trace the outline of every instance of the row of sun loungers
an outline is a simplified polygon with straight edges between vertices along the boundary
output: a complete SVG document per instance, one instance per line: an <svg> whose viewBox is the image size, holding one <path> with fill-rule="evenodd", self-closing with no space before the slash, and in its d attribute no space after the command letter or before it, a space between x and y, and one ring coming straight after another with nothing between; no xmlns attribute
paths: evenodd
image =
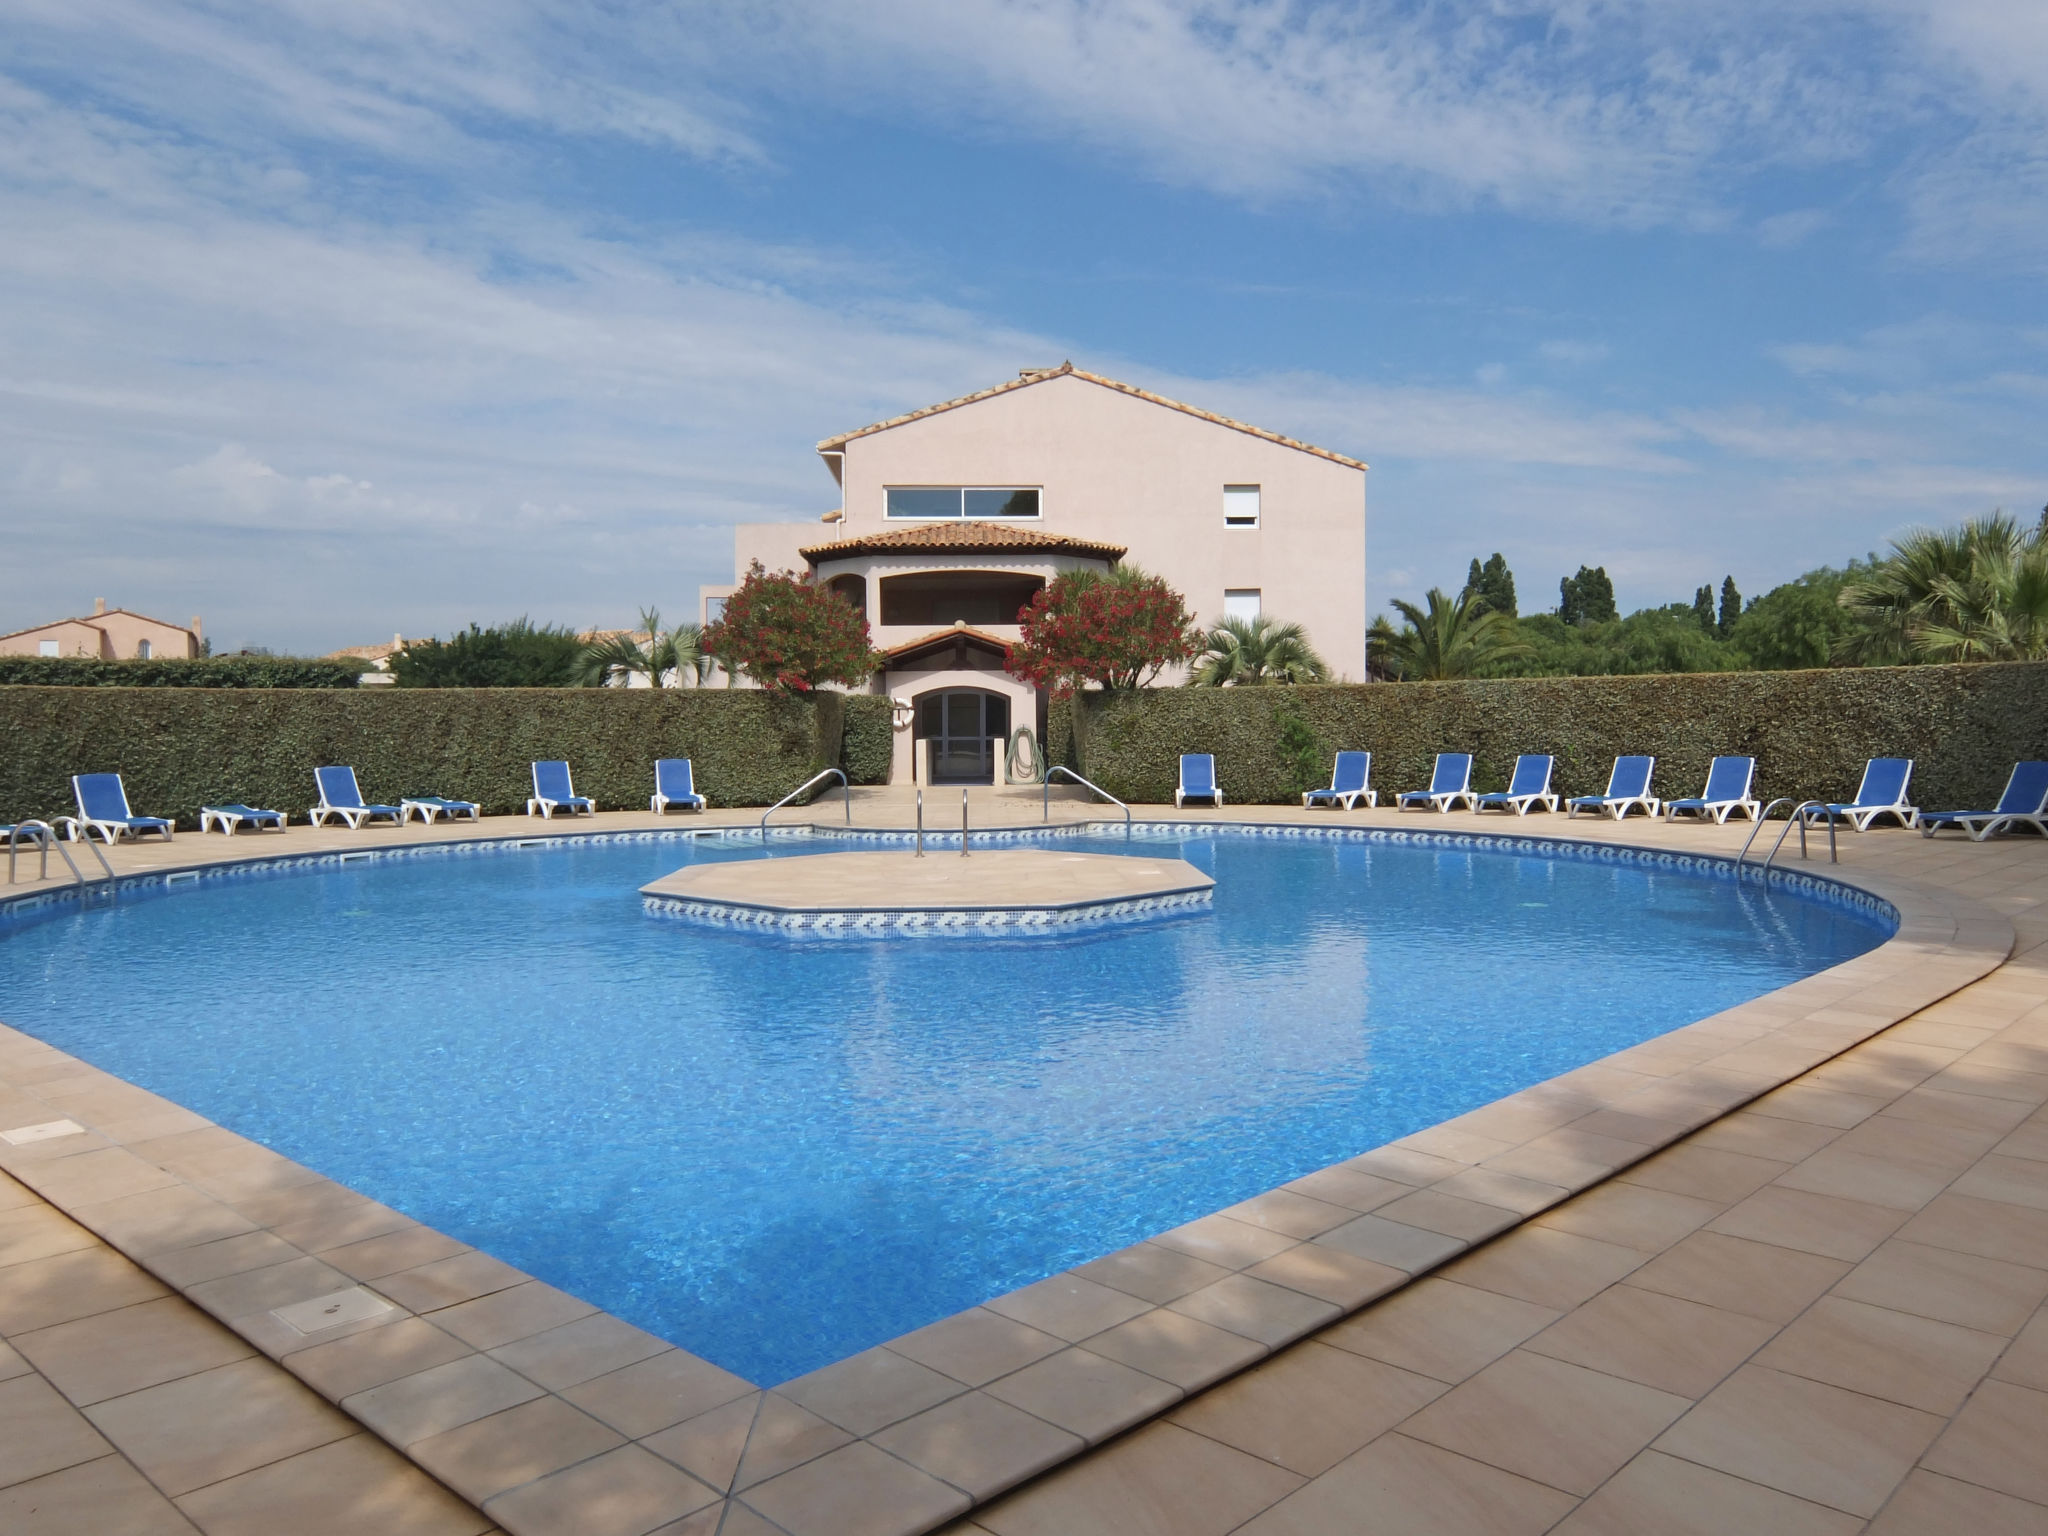
<svg viewBox="0 0 2048 1536"><path fill-rule="evenodd" d="M1616 757L1604 793L1562 800L1550 787L1555 761L1552 755L1518 755L1507 789L1482 793L1472 787L1473 754L1443 753L1436 755L1429 787L1397 793L1394 806L1447 813L1462 806L1475 813L1499 809L1522 817L1538 807L1552 813L1563 807L1569 819L1583 812L1623 819L1636 810L1671 821L1683 815L1725 823L1732 815L1757 820L1765 808L1752 794L1756 759L1745 756L1715 756L1701 795L1662 801L1651 791L1656 758L1642 754ZM1902 758L1870 759L1852 801L1804 805L1798 814L1810 822L1844 820L1860 833L1884 816L1929 835L1945 828L1959 829L1978 842L2022 824L2048 836L2048 762L2017 763L1996 808L1985 811L1922 812L1907 800L1913 761ZM1330 785L1303 794L1302 806L1378 807L1378 793L1370 784L1371 752L1346 750L1336 753ZM1183 754L1176 808L1194 800L1223 805L1212 754Z"/></svg>
<svg viewBox="0 0 2048 1536"><path fill-rule="evenodd" d="M402 797L397 805L374 803L364 799L352 766L334 765L314 769L319 802L308 810L308 821L316 827L337 819L352 829L381 821L400 826L417 817L422 823L463 818L480 821L479 803L426 795ZM174 825L169 819L133 815L120 773L74 775L72 780L78 815L58 819L70 840L95 837L110 844L122 839L154 835L170 840ZM526 813L549 819L559 810L574 815L595 813L594 800L575 794L569 764L558 760L532 763L533 794L526 803ZM649 810L662 815L672 806L702 812L709 802L695 790L690 759L660 759L655 764L655 790ZM201 807L200 832L218 829L230 836L243 829L283 828L288 816L283 812L235 803Z"/></svg>

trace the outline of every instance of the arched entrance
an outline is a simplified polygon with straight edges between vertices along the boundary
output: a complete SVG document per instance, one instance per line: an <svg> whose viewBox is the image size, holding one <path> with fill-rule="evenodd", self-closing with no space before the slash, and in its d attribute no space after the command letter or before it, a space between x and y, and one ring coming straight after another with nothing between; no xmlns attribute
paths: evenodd
<svg viewBox="0 0 2048 1536"><path fill-rule="evenodd" d="M932 784L992 784L1010 727L1010 700L1003 694L976 688L946 688L927 693L915 699L915 771L920 781Z"/></svg>

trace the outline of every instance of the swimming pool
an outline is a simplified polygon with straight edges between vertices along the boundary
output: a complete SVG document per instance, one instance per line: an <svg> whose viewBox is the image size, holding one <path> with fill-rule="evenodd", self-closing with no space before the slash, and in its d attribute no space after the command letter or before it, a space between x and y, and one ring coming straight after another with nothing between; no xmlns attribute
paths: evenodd
<svg viewBox="0 0 2048 1536"><path fill-rule="evenodd" d="M819 942L697 929L642 916L637 887L689 860L763 856L758 845L635 840L391 861L241 880L19 926L0 946L5 1021L166 1096L764 1385L775 1383L1871 949L1890 929L1871 911L1647 863L1334 839L1276 839L1201 830L1172 841L1066 840L1090 852L1177 852L1217 878L1213 913L1070 937ZM839 847L824 837L769 856Z"/></svg>

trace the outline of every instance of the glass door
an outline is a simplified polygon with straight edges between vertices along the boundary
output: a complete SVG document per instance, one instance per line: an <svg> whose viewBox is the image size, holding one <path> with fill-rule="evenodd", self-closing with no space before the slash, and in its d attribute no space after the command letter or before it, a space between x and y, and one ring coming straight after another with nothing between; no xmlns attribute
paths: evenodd
<svg viewBox="0 0 2048 1536"><path fill-rule="evenodd" d="M927 782L934 784L993 784L997 757L1008 734L1008 700L1004 696L974 689L953 689L926 695L920 702L918 722L920 736L926 739Z"/></svg>

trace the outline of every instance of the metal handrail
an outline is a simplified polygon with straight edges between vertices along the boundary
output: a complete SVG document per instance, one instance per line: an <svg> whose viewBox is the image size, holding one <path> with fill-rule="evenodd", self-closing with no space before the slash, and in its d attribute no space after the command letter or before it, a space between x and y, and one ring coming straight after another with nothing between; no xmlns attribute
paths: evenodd
<svg viewBox="0 0 2048 1536"><path fill-rule="evenodd" d="M9 836L8 884L15 883L19 839L24 832L32 832L40 848L39 879L47 878L47 860L50 847L54 845L70 871L75 882L84 890L89 884L63 842L56 837L54 826L36 818L15 825ZM116 877L105 856L87 835L85 841L104 871L107 891L110 897L116 892Z"/></svg>
<svg viewBox="0 0 2048 1536"><path fill-rule="evenodd" d="M1752 823L1752 828L1735 863L1739 872L1753 844L1763 825L1779 805L1793 805L1792 797L1777 797L1767 804Z"/></svg>
<svg viewBox="0 0 2048 1536"><path fill-rule="evenodd" d="M1042 820L1049 822L1049 791L1054 773L1063 774L1123 810L1125 816L1127 838L1131 836L1132 817L1130 807L1115 796L1063 765L1055 765L1047 769L1043 782L1042 799Z"/></svg>
<svg viewBox="0 0 2048 1536"><path fill-rule="evenodd" d="M1795 823L1800 832L1800 857L1805 860L1808 856L1807 848L1805 812L1812 808L1826 809L1826 803L1815 800L1807 800L1796 806L1792 812L1786 828L1780 834L1771 852L1763 862L1762 868L1767 872ZM1828 818L1831 863L1839 862L1834 818L1831 813Z"/></svg>
<svg viewBox="0 0 2048 1536"><path fill-rule="evenodd" d="M845 803L846 821L850 826L850 783L842 770L835 768L827 768L806 781L767 809L761 818L760 829L765 836L769 817L774 811L791 802L822 781L832 777L838 777L846 793Z"/></svg>

